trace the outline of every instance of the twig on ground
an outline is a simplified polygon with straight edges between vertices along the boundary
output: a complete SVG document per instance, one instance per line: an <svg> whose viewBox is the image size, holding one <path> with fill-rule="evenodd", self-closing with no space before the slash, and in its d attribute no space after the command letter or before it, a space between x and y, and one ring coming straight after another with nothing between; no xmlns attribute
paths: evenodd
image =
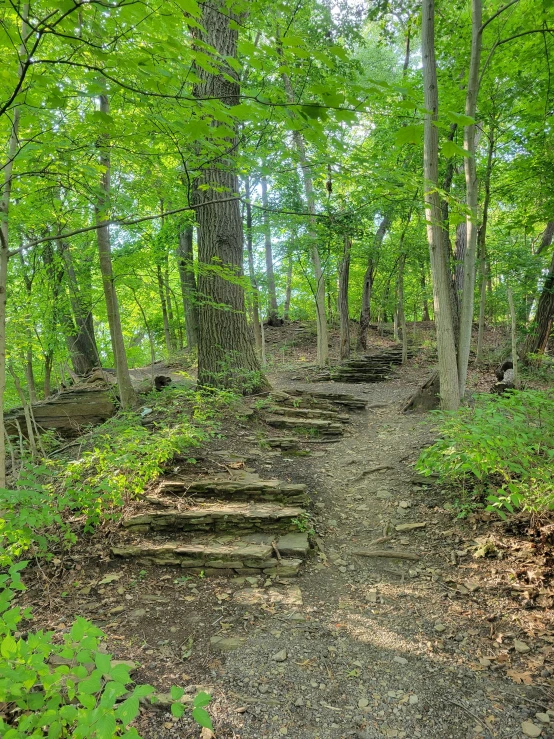
<svg viewBox="0 0 554 739"><path fill-rule="evenodd" d="M419 556L413 553L397 550L356 550L351 552L352 555L379 558L392 558L397 559L420 560Z"/></svg>

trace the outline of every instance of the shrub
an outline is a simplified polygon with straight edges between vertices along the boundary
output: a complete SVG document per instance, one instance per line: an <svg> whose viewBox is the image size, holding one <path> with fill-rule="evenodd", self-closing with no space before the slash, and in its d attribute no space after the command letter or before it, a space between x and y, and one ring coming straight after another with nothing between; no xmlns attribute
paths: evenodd
<svg viewBox="0 0 554 739"><path fill-rule="evenodd" d="M79 617L60 643L54 643L53 632L36 631L23 635L16 629L22 620L31 618L30 611L11 605L17 590L25 590L19 574L27 563L21 562L9 568L8 574L0 575L0 701L3 705L3 713L0 717L0 735L5 739L59 739L71 737L75 739L112 739L116 737L141 739L136 729L128 726L139 714L140 700L154 694L154 686L133 684L128 665L113 663L112 656L98 649L104 633L88 620ZM199 693L192 704L192 717L200 725L212 728L210 717L204 707L212 700L208 694ZM175 702L171 707L172 713L179 718L186 710L179 700L185 691L173 685L171 696Z"/></svg>
<svg viewBox="0 0 554 739"><path fill-rule="evenodd" d="M464 407L453 413L439 412L440 439L421 454L416 467L423 475L438 474L443 481L462 488L462 493L474 492L488 501L488 510L496 510L501 517L506 517L505 510L512 512L517 509L538 513L554 509L554 393L550 391L527 390L510 392L500 396L486 395L479 397L473 407Z"/></svg>

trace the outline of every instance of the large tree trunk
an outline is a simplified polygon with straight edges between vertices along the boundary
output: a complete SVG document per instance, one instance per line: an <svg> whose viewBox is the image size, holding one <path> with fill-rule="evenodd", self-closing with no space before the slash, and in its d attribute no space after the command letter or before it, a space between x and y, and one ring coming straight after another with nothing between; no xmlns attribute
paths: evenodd
<svg viewBox="0 0 554 739"><path fill-rule="evenodd" d="M339 266L339 283L338 306L340 321L340 356L341 360L345 360L349 358L350 354L349 304L348 299L349 278L351 250L352 241L349 235L345 235L344 240L343 253L341 262Z"/></svg>
<svg viewBox="0 0 554 739"><path fill-rule="evenodd" d="M554 253L539 299L536 311L521 353L522 359L526 359L529 354L542 353L546 351L554 320ZM554 236L554 221L548 223L546 228L538 251L541 252L551 244Z"/></svg>
<svg viewBox="0 0 554 739"><path fill-rule="evenodd" d="M271 230L270 218L268 210L269 204L268 200L267 179L264 175L261 180L262 190L263 219L264 229L265 251L266 271L269 309L268 312L268 323L276 326L278 317L278 305L277 301L274 271L272 247Z"/></svg>
<svg viewBox="0 0 554 739"><path fill-rule="evenodd" d="M364 277L362 292L362 302L360 314L359 329L357 343L357 347L359 351L367 351L367 335L369 327L371 315L371 300L373 283L380 250L385 236L391 223L391 219L390 215L385 215L382 219L375 235L368 259L368 263Z"/></svg>
<svg viewBox="0 0 554 739"><path fill-rule="evenodd" d="M464 397L466 384L472 334L473 320L478 231L478 201L479 195L476 159L476 126L474 122L464 127L464 147L468 153L464 158L464 165L466 185L466 202L469 212L467 219L467 245L464 257L464 270L463 289L461 305L458 350L458 377L460 398ZM469 72L466 94L465 115L475 119L479 86L479 73L482 43L482 0L472 0L472 40Z"/></svg>
<svg viewBox="0 0 554 739"><path fill-rule="evenodd" d="M444 241L444 235L438 187L438 131L436 124L438 117L438 89L435 54L434 25L434 0L422 0L422 51L425 106L426 112L424 120L424 185L427 231L433 280L434 310L437 338L440 384L441 406L449 411L457 409L460 401L455 340L452 320L450 286L450 277Z"/></svg>
<svg viewBox="0 0 554 739"><path fill-rule="evenodd" d="M480 362L482 358L483 336L484 332L486 305L487 269L486 244L486 236L487 230L491 188L491 179L495 146L495 135L494 124L492 124L489 135L488 144L487 163L485 175L484 186L485 193L484 195L482 220L478 235L478 249L480 276L480 303L478 333L476 356L476 363Z"/></svg>
<svg viewBox="0 0 554 739"><path fill-rule="evenodd" d="M198 257L200 265L199 290L201 301L199 308L199 342L198 381L200 386L234 387L253 393L268 386L261 372L246 318L244 292L241 282L243 257L243 230L238 198L238 182L233 154L223 154L219 160L212 162L196 181L195 195L198 229ZM219 101L228 106L238 105L240 92L237 71L224 60L237 58L238 19L227 7L224 0L213 0L202 5L202 28L193 29L196 37L219 55L215 62L221 71L215 75L197 66L195 71L200 80L195 89L196 97ZM217 142L234 154L238 144L236 137L232 140ZM238 280L227 280L217 269L221 266L235 274Z"/></svg>
<svg viewBox="0 0 554 739"><path fill-rule="evenodd" d="M404 273L406 258L406 254L402 253L399 260L397 289L398 301L397 315L402 337L402 362L404 365L407 361L408 355L408 339L407 335L405 311L404 298Z"/></svg>
<svg viewBox="0 0 554 739"><path fill-rule="evenodd" d="M246 239L250 281L252 288L252 305L253 323L255 342L260 358L263 357L263 338L259 306L259 290L256 276L253 251L252 216L250 178L246 176L245 180L246 202Z"/></svg>
<svg viewBox="0 0 554 739"><path fill-rule="evenodd" d="M185 227L179 235L179 241L177 251L179 272L187 341L187 346L190 350L198 346L198 317L197 313L196 280L194 270L193 239L193 225Z"/></svg>
<svg viewBox="0 0 554 739"><path fill-rule="evenodd" d="M97 241L100 267L103 285L115 367L118 385L120 402L123 409L129 409L135 405L137 396L131 382L122 330L118 300L114 280L111 253L111 246L109 226L106 217L106 211L109 203L110 189L110 166L109 137L103 133L100 144L101 148L100 163L103 168L100 192L95 208ZM109 116L109 103L107 95L100 95L100 110L105 116Z"/></svg>

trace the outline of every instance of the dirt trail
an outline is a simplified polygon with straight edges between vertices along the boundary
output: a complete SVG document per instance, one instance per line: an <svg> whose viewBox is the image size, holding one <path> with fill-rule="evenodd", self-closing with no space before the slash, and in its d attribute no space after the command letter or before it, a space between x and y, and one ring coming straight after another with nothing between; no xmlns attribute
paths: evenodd
<svg viewBox="0 0 554 739"><path fill-rule="evenodd" d="M68 611L99 619L109 635L106 647L119 658L133 659L140 665L135 679L153 683L163 693L173 684L186 685L189 695L204 687L214 696L210 710L220 739L326 739L396 737L467 739L474 737L554 736L545 711L554 707L548 669L551 636L548 611L529 625L518 602L496 585L501 566L494 560L474 560L468 547L482 531L459 525L442 508L440 491L414 483L412 464L432 436L424 416L405 416L399 411L425 373L416 365L401 370L399 379L368 385L321 383L316 386L273 377L275 387L352 393L368 401L367 411L352 413L348 433L337 443L312 445L309 457L269 451L260 454L247 422L237 429L237 438L221 440L221 449L238 449L262 475L307 483L314 502L317 550L298 576L278 584L253 578L184 579L176 568L141 568L139 564L111 561L107 567L84 566L78 593L63 601L64 620ZM175 721L166 710L147 708L136 726L147 739L200 736L188 717ZM416 557L409 559L356 556L354 551L391 548ZM99 578L109 572L119 577L103 586ZM405 524L425 524L412 530ZM51 595L55 608L63 604Z"/></svg>

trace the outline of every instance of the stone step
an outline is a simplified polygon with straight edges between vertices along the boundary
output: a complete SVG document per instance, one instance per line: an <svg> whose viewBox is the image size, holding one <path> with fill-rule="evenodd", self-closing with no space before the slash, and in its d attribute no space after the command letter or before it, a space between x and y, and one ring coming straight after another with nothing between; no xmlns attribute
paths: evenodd
<svg viewBox="0 0 554 739"><path fill-rule="evenodd" d="M337 405L358 410L366 409L367 401L366 401L348 393L336 393L319 391L311 393L307 393L301 390L292 391L296 397L311 397L330 402Z"/></svg>
<svg viewBox="0 0 554 739"><path fill-rule="evenodd" d="M158 488L158 495L217 497L219 499L242 500L254 500L271 501L303 505L308 502L307 487L303 484L288 484L276 479L272 480L234 480L208 479L204 478L190 483L179 480L162 480ZM170 501L173 507L175 501Z"/></svg>
<svg viewBox="0 0 554 739"><path fill-rule="evenodd" d="M225 574L253 575L261 573L272 576L287 577L296 575L302 562L309 550L308 534L298 532L275 537L268 534L242 538L224 537L222 542L212 538L193 538L187 541L166 541L136 540L130 543L123 542L111 549L112 554L117 557L137 559L140 563L167 566L178 566L190 572L221 576Z"/></svg>
<svg viewBox="0 0 554 739"><path fill-rule="evenodd" d="M286 416L273 415L275 416L266 416L264 420L271 426L278 428L302 429L319 431L323 435L343 435L343 424L322 419L309 419Z"/></svg>
<svg viewBox="0 0 554 739"><path fill-rule="evenodd" d="M294 519L300 519L307 515L303 508L294 506L285 506L274 503L241 503L237 502L217 503L194 506L186 509L155 510L132 516L121 523L123 527L134 532L163 531L171 530L182 531L235 531L240 532L295 531Z"/></svg>
<svg viewBox="0 0 554 739"><path fill-rule="evenodd" d="M309 419L316 418L346 423L350 420L348 415L337 411L308 408L290 407L291 406L279 407L275 406L268 409L271 414L280 415L285 415L290 417L307 418Z"/></svg>

